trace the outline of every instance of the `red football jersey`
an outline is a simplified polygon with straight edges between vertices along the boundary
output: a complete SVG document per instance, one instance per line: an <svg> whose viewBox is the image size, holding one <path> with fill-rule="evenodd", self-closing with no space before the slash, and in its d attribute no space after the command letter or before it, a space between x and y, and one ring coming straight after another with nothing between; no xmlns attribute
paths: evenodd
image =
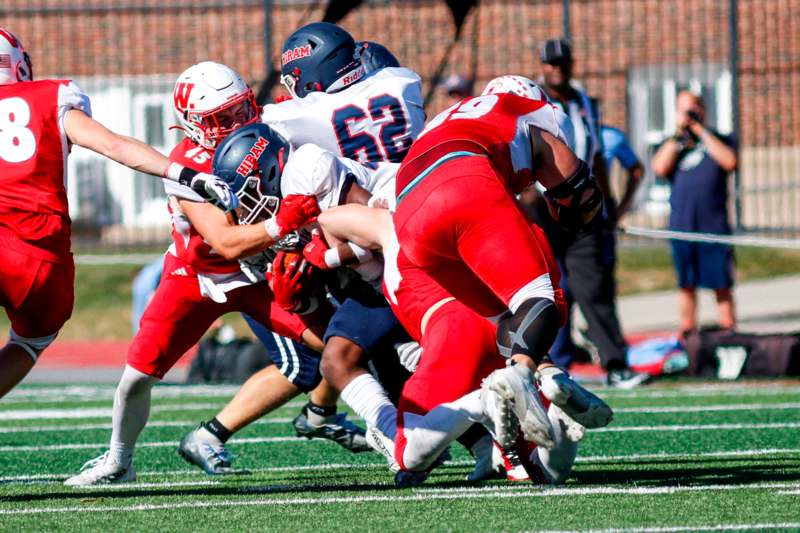
<svg viewBox="0 0 800 533"><path fill-rule="evenodd" d="M172 234L174 242L172 249L177 257L190 266L198 273L209 274L229 274L239 272L240 268L238 261L228 260L217 254L192 225L188 218L181 212L177 202L170 202L169 208L172 220ZM169 156L170 161L175 162L200 172L210 173L212 169L213 152L207 150L186 137L172 151ZM165 180L167 192L175 197L194 201L204 201L201 197L189 188L172 181Z"/></svg>
<svg viewBox="0 0 800 533"><path fill-rule="evenodd" d="M45 260L58 261L68 257L70 248L70 224L66 188L67 157L69 153L69 144L63 129L62 121L67 109L79 109L91 115L89 99L69 80L42 80L0 86L0 244L13 246L25 253Z"/></svg>
<svg viewBox="0 0 800 533"><path fill-rule="evenodd" d="M556 108L545 101L531 99L508 93L483 95L465 99L447 109L432 119L410 149L398 173L396 184L396 189L398 196L424 169L415 168L414 159L446 142L459 141L465 151L483 154L489 157L494 167L503 175L512 191L519 192L534 180L529 132L529 126L534 126L547 131L567 143L567 138L561 127L566 117Z"/></svg>

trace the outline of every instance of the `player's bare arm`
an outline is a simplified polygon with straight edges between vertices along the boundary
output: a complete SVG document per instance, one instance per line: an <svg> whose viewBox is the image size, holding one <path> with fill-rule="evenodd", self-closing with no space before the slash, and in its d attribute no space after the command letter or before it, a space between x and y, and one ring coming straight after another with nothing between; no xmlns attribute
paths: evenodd
<svg viewBox="0 0 800 533"><path fill-rule="evenodd" d="M393 231L391 214L387 209L373 208L358 204L349 204L332 208L320 214L318 218L318 222L325 232L342 241L349 241L367 249L378 250L382 249Z"/></svg>
<svg viewBox="0 0 800 533"><path fill-rule="evenodd" d="M166 177L190 186L218 207L227 210L235 208L238 202L226 184L214 176L194 171L169 161L165 156L148 145L133 138L118 134L113 132L78 109L70 109L65 115L63 123L65 132L70 143L92 150L132 169L159 177Z"/></svg>
<svg viewBox="0 0 800 533"><path fill-rule="evenodd" d="M179 200L180 208L189 219L192 224L214 250L226 259L235 260L253 255L264 250L276 241L267 232L263 223L244 225L238 225L232 214L223 212L210 204L203 202L196 202L182 199Z"/></svg>
<svg viewBox="0 0 800 533"><path fill-rule="evenodd" d="M577 157L565 143L550 133L535 127L531 127L531 140L537 174L536 178L548 191L549 206L555 210L554 217L565 226L577 229L592 222L602 210L602 192L587 165Z"/></svg>

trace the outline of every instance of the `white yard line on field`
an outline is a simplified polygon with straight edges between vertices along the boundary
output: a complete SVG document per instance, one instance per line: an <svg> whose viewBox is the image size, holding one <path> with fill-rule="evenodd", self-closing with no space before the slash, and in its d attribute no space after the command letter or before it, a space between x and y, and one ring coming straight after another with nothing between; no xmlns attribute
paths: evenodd
<svg viewBox="0 0 800 533"><path fill-rule="evenodd" d="M792 523L762 523L746 524L746 523L685 526L638 527L580 530L584 533L669 533L692 532L735 531L758 531L778 529L800 529L800 522ZM535 530L539 533L571 533L575 530Z"/></svg>
<svg viewBox="0 0 800 533"><path fill-rule="evenodd" d="M652 432L726 430L759 429L779 429L800 428L800 422L750 423L711 424L665 425L633 426L613 426L604 428L588 430L592 433L613 432ZM112 426L108 423L100 423L96 424L31 426L0 428L0 434L34 433L43 432L58 432L73 433L77 431L84 431L102 429L110 430ZM149 422L146 427L150 428L163 427L182 427L191 428L197 424L197 420L180 420L176 421L157 421ZM266 418L255 421L250 425L285 425L291 422L292 418L282 417L276 418Z"/></svg>
<svg viewBox="0 0 800 533"><path fill-rule="evenodd" d="M355 503L396 502L428 502L434 500L456 500L471 499L549 497L596 495L659 495L692 492L747 490L769 490L798 487L798 483L756 483L739 485L713 485L693 487L675 486L651 487L627 487L605 486L570 488L556 488L544 489L533 487L518 489L512 485L510 488L482 489L456 488L439 490L427 490L408 495L368 495L310 498L192 501L174 503L109 506L84 506L5 509L0 510L0 515L11 515L57 513L88 513L129 512L159 510L257 506L320 505Z"/></svg>
<svg viewBox="0 0 800 533"><path fill-rule="evenodd" d="M761 403L721 404L715 404L695 406L668 406L660 407L656 406L640 407L624 407L614 408L614 413L676 413L699 412L740 411L771 409L775 410L792 409L800 409L800 402L787 402L783 403Z"/></svg>
<svg viewBox="0 0 800 533"><path fill-rule="evenodd" d="M731 430L754 429L777 429L800 428L800 423L765 423L763 424L725 424L691 425L639 426L624 426L591 430L593 432L622 432L631 431L635 432L652 431L674 431L672 432L703 430ZM72 443L70 444L36 445L0 445L0 452L23 452L82 449L93 449L107 447L108 443ZM310 442L310 439L302 439L292 436L276 436L274 437L256 437L231 439L231 444L254 444L298 441L303 442ZM163 447L176 446L178 441L156 441L137 443L138 447ZM72 432L79 428L63 428L64 432ZM171 426L176 424L172 422L163 422L162 426ZM182 425L190 427L190 423Z"/></svg>
<svg viewBox="0 0 800 533"><path fill-rule="evenodd" d="M800 448L772 448L766 449L731 450L697 453L664 453L646 454L578 456L575 462L586 463L593 463L630 460L656 460L690 458L719 458L765 456L795 454L800 454ZM386 468L386 462L376 463L336 463L308 465L283 466L248 469L249 473L267 473L313 471L323 471L343 469ZM26 482L49 482L62 481L75 473L62 473L60 474L37 474L6 476L0 477L0 483ZM204 475L199 469L182 469L178 470L137 472L139 477L144 477L178 475ZM460 461L450 461L445 464L451 466L471 466L475 463L469 459Z"/></svg>
<svg viewBox="0 0 800 533"><path fill-rule="evenodd" d="M611 455L579 456L576 458L576 462L584 462L589 463L632 460L657 460L687 458L691 459L696 458L717 458L762 456L791 454L800 453L800 448L767 448L763 449L749 449L727 450L697 453L690 452L680 453L655 453L645 454Z"/></svg>
<svg viewBox="0 0 800 533"><path fill-rule="evenodd" d="M800 428L800 422L788 422L786 423L752 423L708 424L674 425L631 426L612 426L598 429L588 430L593 433L602 432L632 432L665 431L728 430L755 429L777 429Z"/></svg>
<svg viewBox="0 0 800 533"><path fill-rule="evenodd" d="M77 407L73 408L57 409L40 408L0 410L0 421L27 420L37 420L50 419L54 420L110 417L112 413L111 407ZM151 413L156 412L188 411L213 409L218 410L224 406L224 402L214 403L192 403L158 404L151 406ZM278 409L303 407L306 402L288 402Z"/></svg>
<svg viewBox="0 0 800 533"><path fill-rule="evenodd" d="M0 428L0 434L40 432L70 432L86 430L106 429L109 430L112 428L111 423L97 423L95 424L86 424L72 425L68 424L40 426L27 426ZM196 426L198 422L196 419L193 420L161 421L152 421L147 423L146 428L163 427L184 427L191 428ZM290 423L293 419L285 417L278 417L274 418L267 418L254 421L249 425L277 425Z"/></svg>
<svg viewBox="0 0 800 533"><path fill-rule="evenodd" d="M613 388L591 388L597 394L614 399L663 398L674 398L701 396L760 396L789 395L800 394L800 385L779 385L768 383L748 386L739 382L734 385L724 384L712 384L701 386L687 386L663 388L653 387L642 387L632 390L628 390Z"/></svg>
<svg viewBox="0 0 800 533"><path fill-rule="evenodd" d="M700 406L628 407L613 409L617 413L673 413L738 411L771 409L776 410L783 410L800 409L800 402L790 402L786 403L730 404L716 404ZM82 408L78 407L70 409L13 409L0 411L0 421L53 419L51 420L66 419L97 418L111 417L111 408ZM218 409L222 407L222 403L183 403L179 404L171 404L155 405L151 408L151 412L163 412L195 410ZM303 406L304 402L290 402L281 408Z"/></svg>
<svg viewBox="0 0 800 533"><path fill-rule="evenodd" d="M59 450L90 449L96 449L107 448L109 445L107 441L102 443L86 443L64 444L46 445L0 446L0 452L4 453L15 452L48 451ZM247 438L231 439L231 443L245 444L260 443L291 442L312 442L312 440L295 437L255 437L251 438ZM137 443L136 447L176 447L180 443L177 441L159 441L157 442L145 442ZM315 440L320 443L320 438Z"/></svg>

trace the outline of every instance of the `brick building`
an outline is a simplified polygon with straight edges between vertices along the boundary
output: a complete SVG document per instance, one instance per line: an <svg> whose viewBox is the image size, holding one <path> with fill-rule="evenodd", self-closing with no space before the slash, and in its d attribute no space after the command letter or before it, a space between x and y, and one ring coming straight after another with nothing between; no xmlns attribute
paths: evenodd
<svg viewBox="0 0 800 533"><path fill-rule="evenodd" d="M571 0L569 19L576 60L576 76L590 93L601 98L604 121L627 131L641 159L673 129L672 104L676 90L688 86L702 91L713 123L724 132L738 127L742 149L740 172L743 226L800 229L800 148L800 0ZM168 97L175 75L191 63L208 58L236 67L257 89L266 74L263 0L6 0L0 8L0 23L19 34L33 55L36 76L75 77L93 97L99 119L166 150L178 136L166 130L173 122ZM465 21L460 41L452 47L445 73L456 72L477 77L476 88L498 74L516 73L535 77L539 75L538 46L544 39L561 35L564 22L563 0L485 1ZM341 23L359 39L376 40L388 46L407 65L423 75L427 87L455 36L450 12L442 0L370 1L351 12ZM107 225L137 226L164 222L162 194L157 183L123 176L126 171L76 152L70 193L75 217ZM273 0L269 41L275 60L285 37L301 24L320 19L326 2ZM731 5L736 5L736 57L731 57ZM429 106L429 114L441 108L442 98L437 93ZM735 105L734 85L739 91L739 106ZM102 184L102 200L98 200L97 183ZM659 224L660 216L648 223Z"/></svg>

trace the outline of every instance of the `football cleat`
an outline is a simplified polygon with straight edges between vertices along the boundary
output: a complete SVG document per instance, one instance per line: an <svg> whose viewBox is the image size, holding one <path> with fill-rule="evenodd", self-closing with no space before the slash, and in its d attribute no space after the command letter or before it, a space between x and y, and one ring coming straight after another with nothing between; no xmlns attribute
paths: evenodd
<svg viewBox="0 0 800 533"><path fill-rule="evenodd" d="M586 428L593 429L607 426L613 418L613 411L603 400L578 384L565 372L558 367L550 366L535 372L536 380L543 395L576 422Z"/></svg>
<svg viewBox="0 0 800 533"><path fill-rule="evenodd" d="M534 444L524 440L521 433L517 437L516 441L512 446L502 447L497 444L497 448L502 458L507 480L513 482L531 482L537 484L546 484L546 479L540 466L532 462L531 458L537 448Z"/></svg>
<svg viewBox="0 0 800 533"><path fill-rule="evenodd" d="M382 433L379 429L372 427L368 427L366 434L366 441L371 449L382 455L387 461L389 469L396 474L401 470L399 465L394 458L394 442L388 437Z"/></svg>
<svg viewBox="0 0 800 533"><path fill-rule="evenodd" d="M200 468L209 475L223 475L243 472L230 467L234 457L224 446L203 437L201 430L204 426L200 426L186 434L181 440L177 451L180 456L188 462Z"/></svg>
<svg viewBox="0 0 800 533"><path fill-rule="evenodd" d="M504 462L500 450L495 444L494 440L489 435L485 435L474 444L469 450L475 460L475 466L473 470L466 478L467 481L475 482L499 478L503 478Z"/></svg>
<svg viewBox="0 0 800 533"><path fill-rule="evenodd" d="M521 429L525 439L550 449L554 445L553 428L533 383L533 375L530 369L523 365L515 364L508 367L496 370L483 380L481 387L484 413L493 424L496 439L501 446L507 448L513 445L517 436L517 428Z"/></svg>
<svg viewBox="0 0 800 533"><path fill-rule="evenodd" d="M319 426L315 426L310 423L304 411L302 411L293 421L293 426L298 437L304 437L308 439L315 438L322 438L332 440L344 448L354 453L369 451L373 448L368 444L365 431L360 427L348 420L345 413L338 413L333 421Z"/></svg>
<svg viewBox="0 0 800 533"><path fill-rule="evenodd" d="M80 473L65 480L64 485L68 486L79 487L130 482L137 480L135 468L132 462L127 465L122 465L112 460L110 456L110 451L107 451L100 456L85 463L82 467Z"/></svg>

